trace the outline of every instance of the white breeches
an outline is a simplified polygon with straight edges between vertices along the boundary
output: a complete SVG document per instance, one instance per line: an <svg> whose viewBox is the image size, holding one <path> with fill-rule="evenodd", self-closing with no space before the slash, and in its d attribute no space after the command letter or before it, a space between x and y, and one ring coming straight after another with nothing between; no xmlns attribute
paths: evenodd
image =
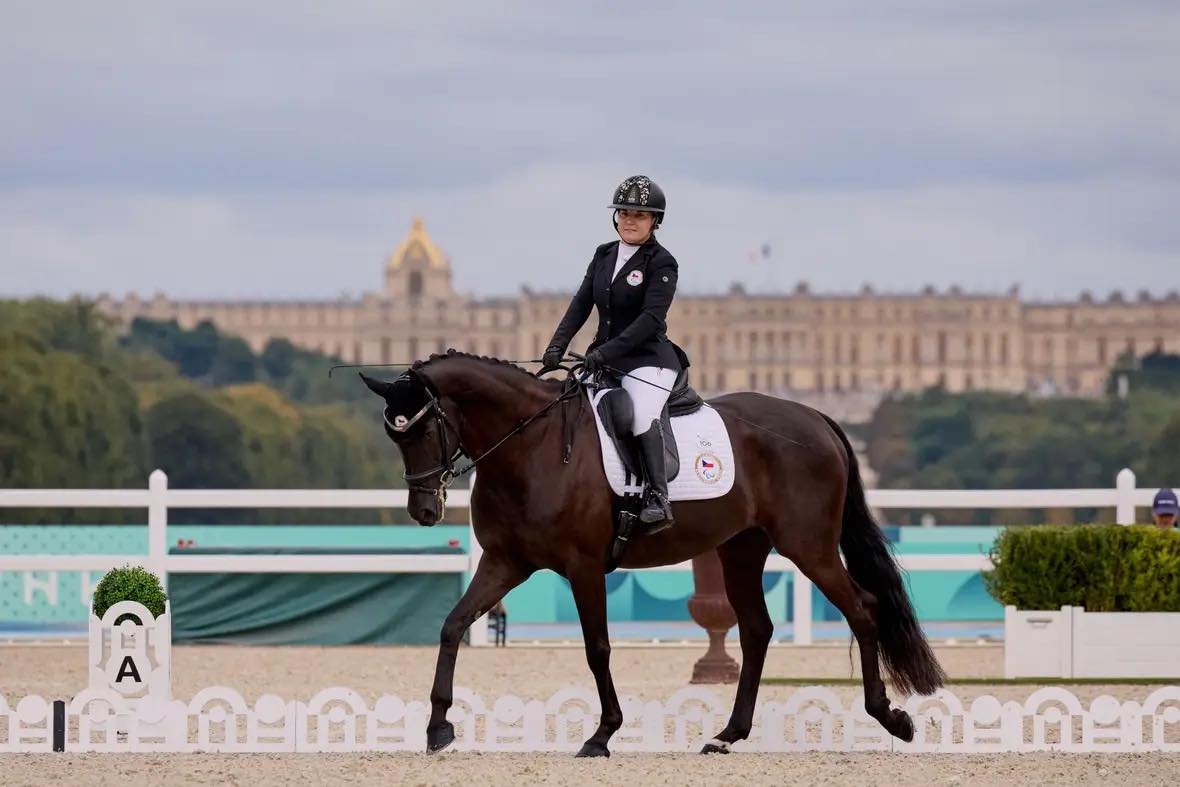
<svg viewBox="0 0 1180 787"><path fill-rule="evenodd" d="M634 413L632 428L633 434L640 435L650 428L652 421L659 419L664 405L669 397L671 389L675 382L677 375L676 370L657 367L638 367L622 378L622 387L630 397L633 405Z"/></svg>

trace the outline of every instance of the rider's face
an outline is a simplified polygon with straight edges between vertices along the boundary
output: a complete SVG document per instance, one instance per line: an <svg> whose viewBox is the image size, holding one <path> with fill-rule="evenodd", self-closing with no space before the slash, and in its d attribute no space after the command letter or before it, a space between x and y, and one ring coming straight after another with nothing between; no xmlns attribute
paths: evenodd
<svg viewBox="0 0 1180 787"><path fill-rule="evenodd" d="M654 221L654 214L647 211L625 210L618 210L615 217L618 224L618 234L624 242L634 245L642 244L651 234Z"/></svg>

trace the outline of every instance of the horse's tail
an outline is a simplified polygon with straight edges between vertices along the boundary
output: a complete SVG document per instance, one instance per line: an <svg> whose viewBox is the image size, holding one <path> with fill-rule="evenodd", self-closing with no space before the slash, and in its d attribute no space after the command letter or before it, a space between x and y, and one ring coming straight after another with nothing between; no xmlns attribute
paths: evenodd
<svg viewBox="0 0 1180 787"><path fill-rule="evenodd" d="M931 694L943 685L946 675L936 659L921 629L906 591L900 571L888 544L867 505L858 461L847 437L839 425L825 415L825 419L844 445L849 464L840 543L849 572L859 586L877 598L876 620L882 661L892 683L901 694Z"/></svg>

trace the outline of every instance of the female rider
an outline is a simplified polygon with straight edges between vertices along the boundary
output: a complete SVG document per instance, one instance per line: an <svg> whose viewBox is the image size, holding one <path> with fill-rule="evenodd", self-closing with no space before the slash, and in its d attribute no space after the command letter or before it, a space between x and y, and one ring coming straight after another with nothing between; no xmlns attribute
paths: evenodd
<svg viewBox="0 0 1180 787"><path fill-rule="evenodd" d="M597 305L599 320L596 336L586 355L585 365L590 372L610 371L620 375L622 387L630 397L634 408L632 430L638 442L648 491L639 517L651 533L671 526L673 519L668 493L660 415L679 372L690 365L686 356L666 335L666 316L676 289L678 269L676 260L656 239L654 233L664 218L666 202L663 191L644 174L625 179L613 193L614 225L620 239L598 246L580 285L543 356L544 369L558 367L572 339Z"/></svg>

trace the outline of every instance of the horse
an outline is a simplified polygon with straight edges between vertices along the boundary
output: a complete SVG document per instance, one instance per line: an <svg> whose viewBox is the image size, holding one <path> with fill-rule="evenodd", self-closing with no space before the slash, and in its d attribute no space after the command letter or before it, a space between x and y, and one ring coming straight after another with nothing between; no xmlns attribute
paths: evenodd
<svg viewBox="0 0 1180 787"><path fill-rule="evenodd" d="M454 462L463 454L479 465L470 500L471 522L484 554L465 592L442 625L427 731L427 751L438 752L454 741L455 732L445 715L452 704L454 671L461 638L474 622L535 571L547 568L569 581L580 620L588 664L602 705L599 725L576 756L610 756L608 742L624 721L610 671L605 575L614 532L611 489L604 473L593 415L579 386L557 379L543 379L511 362L449 350L417 362L392 383L360 375L368 387L385 401L385 430L400 451L409 487L408 514L421 525L434 525L443 517L447 489L458 471ZM756 698L773 626L763 597L762 576L771 548L792 561L844 615L858 644L867 713L898 739L912 741L915 726L906 711L890 706L880 664L899 693L932 694L946 679L919 625L888 544L866 503L857 459L844 432L830 417L802 404L752 392L738 392L710 399L729 431L739 473L730 492L715 499L673 503L675 527L631 540L620 562L627 569L679 563L716 548L722 564L726 594L737 616L742 660L734 705L727 725L701 752L725 752L751 732Z"/></svg>

